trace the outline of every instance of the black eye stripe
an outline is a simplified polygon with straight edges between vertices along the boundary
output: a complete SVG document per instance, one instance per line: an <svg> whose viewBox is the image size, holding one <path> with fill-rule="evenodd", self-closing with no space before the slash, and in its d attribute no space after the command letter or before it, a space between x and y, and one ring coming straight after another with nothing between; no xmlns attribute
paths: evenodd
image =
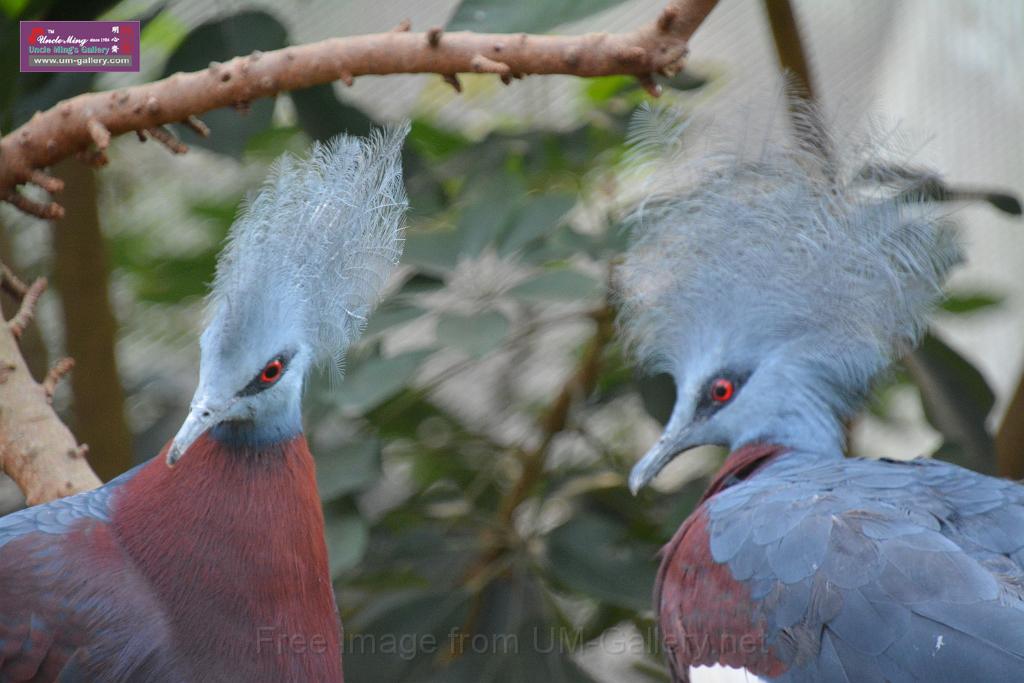
<svg viewBox="0 0 1024 683"><path fill-rule="evenodd" d="M707 419L718 410L733 402L752 373L750 372L740 372L724 369L713 373L701 386L697 399L694 415L694 420ZM732 384L732 392L728 400L716 400L717 380L729 380Z"/></svg>
<svg viewBox="0 0 1024 683"><path fill-rule="evenodd" d="M274 385L288 370L290 361L295 353L289 351L281 354L269 360L241 391L236 394L240 397L253 395L261 392ZM267 366L268 366L276 361L281 361L281 368L277 375L273 376L273 381L268 382L263 380L263 375Z"/></svg>

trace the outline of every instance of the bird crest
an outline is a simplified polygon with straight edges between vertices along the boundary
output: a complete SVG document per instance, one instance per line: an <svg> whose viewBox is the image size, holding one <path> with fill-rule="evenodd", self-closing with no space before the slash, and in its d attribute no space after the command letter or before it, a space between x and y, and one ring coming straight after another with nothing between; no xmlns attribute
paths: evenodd
<svg viewBox="0 0 1024 683"><path fill-rule="evenodd" d="M314 361L339 366L346 349L359 337L379 294L398 261L402 247L402 221L407 205L401 170L401 147L409 125L374 131L367 139L339 136L324 144L316 142L306 160L286 154L276 161L262 189L242 207L219 260L208 304L210 322L203 337L203 349L228 355L233 347L248 343L252 335L275 335L306 347Z"/></svg>
<svg viewBox="0 0 1024 683"><path fill-rule="evenodd" d="M634 240L619 272L622 333L638 357L656 369L681 374L694 357L724 347L729 360L754 363L774 355L801 363L833 388L838 413L850 409L880 370L918 341L926 326L927 315L941 297L944 279L961 258L954 226L934 208L912 200L914 178L871 171L892 167L886 147L874 138L858 142L821 138L816 146L796 141L808 136L777 135L786 110L779 107L765 134L751 132L748 117L737 130L695 132L678 112L668 108L643 108L635 115L631 134L633 167L641 169L640 198L629 217ZM799 125L820 135L821 127L811 125L818 113L807 109L796 119Z"/></svg>

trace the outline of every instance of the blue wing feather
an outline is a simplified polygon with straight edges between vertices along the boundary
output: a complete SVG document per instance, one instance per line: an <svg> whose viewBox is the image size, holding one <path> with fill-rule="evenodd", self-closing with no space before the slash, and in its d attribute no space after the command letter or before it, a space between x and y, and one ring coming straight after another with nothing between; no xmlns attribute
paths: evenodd
<svg viewBox="0 0 1024 683"><path fill-rule="evenodd" d="M31 507L0 517L0 549L11 541L31 533L64 534L76 522L83 519L93 519L106 523L110 521L111 500L117 489L137 472L140 466L126 472L99 488Z"/></svg>
<svg viewBox="0 0 1024 683"><path fill-rule="evenodd" d="M736 580L747 581L769 623L769 643L790 668L779 680L934 681L1011 680L1024 670L1024 487L928 459L904 463L849 459L824 462L793 452L770 463L745 481L717 494L707 502L712 558L727 565Z"/></svg>
<svg viewBox="0 0 1024 683"><path fill-rule="evenodd" d="M116 490L137 471L133 469L100 488L23 510L0 518L0 681L102 680L121 681L157 680L150 674L163 664L159 659L168 640L166 624L146 582L119 553L108 529ZM125 653L119 658L105 657L111 649ZM96 658L111 665L97 669Z"/></svg>

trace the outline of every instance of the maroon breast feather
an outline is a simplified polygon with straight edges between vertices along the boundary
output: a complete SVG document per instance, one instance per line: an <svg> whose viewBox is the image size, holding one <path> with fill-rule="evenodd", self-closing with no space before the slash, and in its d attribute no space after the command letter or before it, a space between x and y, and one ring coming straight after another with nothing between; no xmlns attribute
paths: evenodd
<svg viewBox="0 0 1024 683"><path fill-rule="evenodd" d="M662 560L655 585L655 607L659 615L659 625L675 682L689 682L689 667L719 665L743 669L762 677L776 677L785 672L785 664L776 658L766 643L766 620L751 597L749 587L733 578L727 565L716 563L711 556L707 503L716 494L748 476L783 451L781 447L756 444L743 447L729 455L721 469L716 473L693 513L687 518L661 553Z"/></svg>

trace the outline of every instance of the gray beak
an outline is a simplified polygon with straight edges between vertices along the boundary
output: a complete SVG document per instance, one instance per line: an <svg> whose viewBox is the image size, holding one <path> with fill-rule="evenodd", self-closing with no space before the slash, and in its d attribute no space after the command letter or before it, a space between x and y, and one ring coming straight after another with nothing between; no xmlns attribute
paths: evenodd
<svg viewBox="0 0 1024 683"><path fill-rule="evenodd" d="M200 402L193 405L185 421L174 438L166 457L168 466L173 467L190 447L202 434L221 421L224 411L211 408L204 403Z"/></svg>
<svg viewBox="0 0 1024 683"><path fill-rule="evenodd" d="M642 488L655 478L660 471L677 455L681 452L700 444L692 443L690 425L684 423L689 418L681 415L680 405L678 402L676 408L660 439L637 463L631 471L628 483L630 491L634 496Z"/></svg>

